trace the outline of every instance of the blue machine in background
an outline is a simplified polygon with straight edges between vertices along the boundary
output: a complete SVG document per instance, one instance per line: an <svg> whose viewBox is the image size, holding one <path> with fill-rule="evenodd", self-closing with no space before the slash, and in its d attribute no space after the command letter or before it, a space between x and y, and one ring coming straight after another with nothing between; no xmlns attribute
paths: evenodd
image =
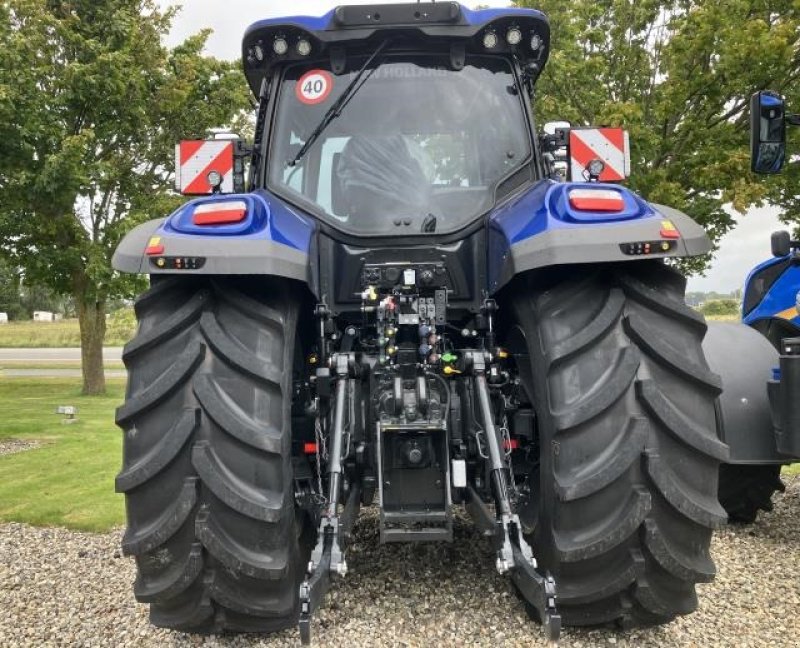
<svg viewBox="0 0 800 648"><path fill-rule="evenodd" d="M800 444L791 438L798 435L800 426L800 242L792 241L789 232L777 231L771 237L772 258L756 266L746 279L742 307L742 322L762 335L772 349L762 346L757 354L753 352L757 345L728 347L742 349L743 356L736 356L735 362L743 362L754 371L762 374L766 380L772 429L751 426L750 421L738 417L742 399L735 385L728 385L720 400L720 410L731 412L726 430L740 437L743 441L731 447L746 448L746 452L733 452L729 462L720 467L719 497L731 520L747 523L754 522L759 510L772 510L772 494L784 488L780 476L782 466L800 459ZM751 170L759 174L773 174L781 172L786 159L786 125L800 125L800 116L787 114L783 98L775 92L763 91L754 94L751 100ZM728 332L726 325L715 325L719 333L710 337L725 338ZM722 364L732 362L717 354Z"/></svg>
<svg viewBox="0 0 800 648"><path fill-rule="evenodd" d="M769 385L777 451L788 458L800 459L800 444L789 439L800 427L800 242L792 240L789 231L777 231L771 236L771 247L773 258L757 266L746 279L743 303L743 321L760 332L773 344L780 354L780 366L776 368ZM780 173L786 161L786 125L800 126L800 114L787 113L783 97L773 92L764 91L754 94L751 100L751 167L754 172L762 174Z"/></svg>
<svg viewBox="0 0 800 648"><path fill-rule="evenodd" d="M782 338L800 336L800 246L800 242L790 240L789 232L782 231L772 234L772 258L761 263L752 270L745 283L742 310L743 322L761 331L778 349Z"/></svg>

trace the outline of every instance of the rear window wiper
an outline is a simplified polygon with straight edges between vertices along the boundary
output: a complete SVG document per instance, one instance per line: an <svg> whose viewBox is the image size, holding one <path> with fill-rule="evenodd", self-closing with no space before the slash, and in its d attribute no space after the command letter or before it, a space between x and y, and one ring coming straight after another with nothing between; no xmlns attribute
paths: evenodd
<svg viewBox="0 0 800 648"><path fill-rule="evenodd" d="M324 115L322 119L308 137L294 158L288 162L288 167L294 167L305 155L325 130L335 119L339 117L349 102L380 66L380 64L370 68L372 63L384 50L389 44L390 40L385 40L376 49L360 69L356 75L337 100Z"/></svg>

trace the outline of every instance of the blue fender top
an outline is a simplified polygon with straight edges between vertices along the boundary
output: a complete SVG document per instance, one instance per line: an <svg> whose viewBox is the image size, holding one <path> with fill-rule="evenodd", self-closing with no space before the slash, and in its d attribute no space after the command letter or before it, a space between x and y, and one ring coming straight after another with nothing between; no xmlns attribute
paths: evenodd
<svg viewBox="0 0 800 648"><path fill-rule="evenodd" d="M192 200L183 205L167 218L157 234L176 238L191 236L195 241L197 236L212 237L235 237L241 240L264 240L273 241L304 252L308 252L312 235L316 228L313 219L296 210L266 191L260 190L253 193L211 196ZM197 207L241 201L246 204L247 210L244 220L232 224L210 225L198 225L194 223L194 214Z"/></svg>
<svg viewBox="0 0 800 648"><path fill-rule="evenodd" d="M711 244L703 228L682 212L666 206L651 204L623 186L600 183L563 183L544 179L494 210L489 216L489 256L488 261L489 287L492 292L497 291L517 274L534 269L559 265L630 261L648 258L683 257L705 254L711 250ZM570 193L576 189L583 193L597 191L599 195L611 196L619 206L612 211L589 211L574 208L570 200Z"/></svg>
<svg viewBox="0 0 800 648"><path fill-rule="evenodd" d="M314 289L316 282L313 270L315 264L313 250L317 225L314 219L299 212L268 192L259 190L253 193L203 197L187 202L165 219L155 219L135 228L124 238L114 255L111 265L120 272L154 274L179 272L183 274L244 274L281 276L305 282ZM196 222L197 210L213 210L214 206L224 207L226 203L245 208L243 217L232 222L219 224L200 224Z"/></svg>

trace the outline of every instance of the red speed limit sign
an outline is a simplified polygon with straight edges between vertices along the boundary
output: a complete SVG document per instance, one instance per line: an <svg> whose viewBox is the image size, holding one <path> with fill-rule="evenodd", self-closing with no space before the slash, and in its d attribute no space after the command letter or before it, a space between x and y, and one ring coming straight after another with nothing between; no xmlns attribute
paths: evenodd
<svg viewBox="0 0 800 648"><path fill-rule="evenodd" d="M309 105L315 105L324 102L330 95L333 89L334 80L331 74L324 70L311 70L302 76L298 81L296 87L296 94L299 101L304 104Z"/></svg>

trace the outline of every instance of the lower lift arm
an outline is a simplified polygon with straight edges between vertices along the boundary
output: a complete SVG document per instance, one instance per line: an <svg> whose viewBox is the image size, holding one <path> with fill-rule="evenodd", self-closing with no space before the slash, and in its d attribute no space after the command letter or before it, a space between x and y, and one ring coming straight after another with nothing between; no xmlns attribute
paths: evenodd
<svg viewBox="0 0 800 648"><path fill-rule="evenodd" d="M311 639L311 620L313 613L322 601L331 584L331 574L346 575L347 565L342 548L343 527L340 523L338 509L342 488L345 421L349 383L357 370L354 353L341 353L333 356L333 363L336 373L336 385L330 455L327 472L328 484L328 497L319 527L317 543L311 555L306 578L299 588L300 606L299 628L302 644L309 644ZM358 505L358 492L352 491L346 508ZM346 509L341 518L352 518Z"/></svg>
<svg viewBox="0 0 800 648"><path fill-rule="evenodd" d="M484 353L475 351L467 354L467 364L473 375L480 412L481 423L484 429L490 465L490 478L495 501L496 519L495 537L497 548L497 571L502 574L508 572L525 600L537 610L548 639L554 641L560 637L561 618L556 609L556 592L555 581L549 574L544 576L536 571L536 563L531 548L523 537L519 518L512 510L508 494L507 475L503 451L494 421L486 375L487 359Z"/></svg>

